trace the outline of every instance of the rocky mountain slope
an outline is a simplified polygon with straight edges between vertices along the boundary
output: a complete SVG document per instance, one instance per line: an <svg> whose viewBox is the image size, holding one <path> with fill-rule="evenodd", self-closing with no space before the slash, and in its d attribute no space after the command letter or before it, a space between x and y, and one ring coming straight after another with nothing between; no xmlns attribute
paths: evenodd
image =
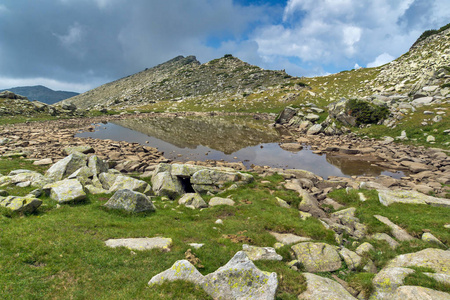
<svg viewBox="0 0 450 300"><path fill-rule="evenodd" d="M3 90L0 90L0 92L7 91L7 90L16 94L26 97L31 100L36 100L48 104L53 104L62 100L73 97L79 94L74 92L64 91L55 91L46 87L41 85L31 86L16 87Z"/></svg>
<svg viewBox="0 0 450 300"><path fill-rule="evenodd" d="M80 95L67 100L73 103L80 108L98 108L102 107L113 108L122 108L145 105L169 100L174 102L206 95L222 98L229 98L235 94L250 94L260 89L286 82L291 77L283 71L268 71L248 64L230 55L225 55L224 57L202 64L193 56L184 57L180 56L157 66L104 85Z"/></svg>

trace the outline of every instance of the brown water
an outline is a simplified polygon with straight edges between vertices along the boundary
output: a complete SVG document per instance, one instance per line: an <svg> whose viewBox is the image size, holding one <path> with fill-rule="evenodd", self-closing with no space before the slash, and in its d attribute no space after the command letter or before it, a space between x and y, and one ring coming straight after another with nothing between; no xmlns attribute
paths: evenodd
<svg viewBox="0 0 450 300"><path fill-rule="evenodd" d="M396 173L389 172L380 167L372 165L371 162L327 155L314 154L308 146L297 152L286 151L279 146L280 137L281 133L272 127L267 121L255 120L250 117L225 117L215 116L213 117L142 118L127 119L99 125L94 132L86 132L78 134L77 137L87 137L134 142L154 147L163 152L166 158L179 161L191 161L222 160L232 162L242 161L248 168L251 164L289 169L305 169L325 178L332 176L349 176L356 175L377 176L382 174L398 178L404 175L400 172Z"/></svg>

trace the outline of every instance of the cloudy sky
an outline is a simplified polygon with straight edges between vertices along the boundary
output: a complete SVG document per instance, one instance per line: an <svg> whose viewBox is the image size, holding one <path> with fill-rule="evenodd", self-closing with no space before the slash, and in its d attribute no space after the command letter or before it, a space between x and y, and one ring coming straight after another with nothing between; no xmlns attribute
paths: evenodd
<svg viewBox="0 0 450 300"><path fill-rule="evenodd" d="M444 0L197 0L0 0L0 89L20 86L41 84L53 89L83 92L107 82L132 74L170 59L178 55L194 55L203 63L229 53L247 62L268 69L285 69L289 74L297 76L312 76L348 70L357 66L368 67L381 65L405 53L422 32L429 29L436 29L450 22L450 1Z"/></svg>

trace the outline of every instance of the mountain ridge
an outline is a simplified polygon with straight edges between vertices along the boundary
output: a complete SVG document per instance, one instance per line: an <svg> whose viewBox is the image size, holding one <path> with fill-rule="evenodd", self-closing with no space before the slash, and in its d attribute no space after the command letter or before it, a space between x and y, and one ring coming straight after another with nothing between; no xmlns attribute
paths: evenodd
<svg viewBox="0 0 450 300"><path fill-rule="evenodd" d="M42 85L38 85L34 86L24 86L16 87L5 89L0 90L0 92L9 91L19 95L27 97L30 101L35 100L48 104L53 104L58 102L75 96L79 94L79 93L67 91L56 91Z"/></svg>

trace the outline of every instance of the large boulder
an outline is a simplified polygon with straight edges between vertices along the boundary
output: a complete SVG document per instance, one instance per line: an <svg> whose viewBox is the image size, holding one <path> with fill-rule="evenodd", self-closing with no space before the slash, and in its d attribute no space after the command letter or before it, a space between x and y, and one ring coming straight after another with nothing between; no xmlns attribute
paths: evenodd
<svg viewBox="0 0 450 300"><path fill-rule="evenodd" d="M170 198L170 199L174 199L180 196L185 193L182 182L178 177L174 176L173 177L169 171L163 171L165 172L160 172L154 175L151 180L154 193L159 196L166 196Z"/></svg>
<svg viewBox="0 0 450 300"><path fill-rule="evenodd" d="M113 192L126 189L142 193L149 193L151 189L151 188L148 183L142 180L137 179L127 176L119 175L115 177L115 181L109 189L112 193Z"/></svg>
<svg viewBox="0 0 450 300"><path fill-rule="evenodd" d="M346 126L356 126L356 118L350 115L347 111L347 107L348 99L344 98L337 102L331 103L327 106L330 118L336 119Z"/></svg>
<svg viewBox="0 0 450 300"><path fill-rule="evenodd" d="M316 299L339 300L356 300L356 298L354 297L338 283L330 279L319 276L314 274L308 273L303 273L303 275L306 279L307 285L307 290L298 296L298 299Z"/></svg>
<svg viewBox="0 0 450 300"><path fill-rule="evenodd" d="M50 167L47 171L45 175L46 177L50 178L55 181L59 181L67 177L73 173L77 170L87 165L86 164L87 156L83 154L76 152L59 161Z"/></svg>
<svg viewBox="0 0 450 300"><path fill-rule="evenodd" d="M109 167L109 164L97 156L96 155L92 155L94 156L89 157L88 162L88 166L96 176L104 172L107 172Z"/></svg>
<svg viewBox="0 0 450 300"><path fill-rule="evenodd" d="M325 272L334 271L340 269L342 265L341 259L336 247L323 243L303 242L305 243L300 243L293 246L291 248L298 262L302 264L306 271L311 272Z"/></svg>
<svg viewBox="0 0 450 300"><path fill-rule="evenodd" d="M38 209L41 205L42 201L33 197L19 197L13 196L1 197L0 195L0 206L3 207L7 208L15 212L26 213L32 213Z"/></svg>
<svg viewBox="0 0 450 300"><path fill-rule="evenodd" d="M45 185L43 189L50 192L50 198L59 202L57 203L74 203L82 201L86 199L86 194L83 187L79 181L75 179L66 179L64 180Z"/></svg>
<svg viewBox="0 0 450 300"><path fill-rule="evenodd" d="M117 191L108 201L104 206L112 209L120 209L135 213L139 212L150 211L155 211L156 209L152 201L144 194L127 189L123 189Z"/></svg>
<svg viewBox="0 0 450 300"><path fill-rule="evenodd" d="M278 284L276 273L270 273L259 270L247 256L243 251L238 251L235 255L227 264L214 272L204 276L190 263L185 260L178 261L169 269L155 276L149 281L149 285L160 284L166 281L184 280L195 284L202 287L213 299L252 299L271 300L275 298L275 294Z"/></svg>

